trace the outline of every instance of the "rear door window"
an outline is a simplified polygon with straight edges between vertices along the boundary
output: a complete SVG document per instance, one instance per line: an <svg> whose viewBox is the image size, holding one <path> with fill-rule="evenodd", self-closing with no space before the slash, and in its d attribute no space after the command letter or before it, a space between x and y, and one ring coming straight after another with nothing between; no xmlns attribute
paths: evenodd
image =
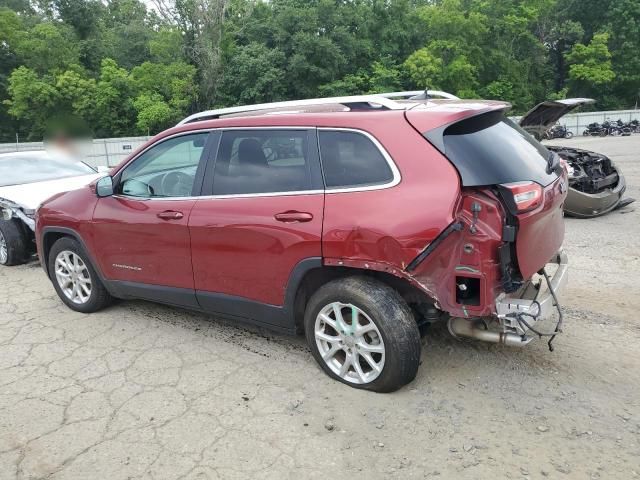
<svg viewBox="0 0 640 480"><path fill-rule="evenodd" d="M223 132L216 159L213 177L213 195L232 195L299 192L322 189L316 150L313 145L315 137L307 130L255 129L257 130L231 130Z"/></svg>
<svg viewBox="0 0 640 480"><path fill-rule="evenodd" d="M443 133L444 154L456 167L461 177L463 186L481 186L526 181L534 181L545 187L557 179L557 173L547 173L547 166L551 152L512 121L505 117L502 112L491 112L463 120L447 127ZM424 135L429 139L431 131Z"/></svg>
<svg viewBox="0 0 640 480"><path fill-rule="evenodd" d="M318 130L320 153L326 189L383 185L394 181L394 175L389 163L381 151L368 136L358 132L334 130Z"/></svg>

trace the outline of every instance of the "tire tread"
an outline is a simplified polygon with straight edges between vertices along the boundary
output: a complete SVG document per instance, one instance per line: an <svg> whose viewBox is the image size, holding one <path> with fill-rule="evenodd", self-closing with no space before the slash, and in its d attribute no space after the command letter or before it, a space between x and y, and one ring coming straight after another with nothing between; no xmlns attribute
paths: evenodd
<svg viewBox="0 0 640 480"><path fill-rule="evenodd" d="M4 266L13 266L26 263L29 258L27 240L15 220L0 220L0 226L7 245L8 255L8 259Z"/></svg>
<svg viewBox="0 0 640 480"><path fill-rule="evenodd" d="M305 313L305 329L307 341L314 357L324 371L331 377L356 388L366 389L378 392L392 392L412 381L415 377L420 363L421 347L419 330L411 309L397 291L384 283L366 276L352 276L334 280L322 286L310 298ZM386 351L385 365L382 374L369 384L353 384L346 382L330 370L321 358L315 343L314 329L317 313L325 305L334 301L341 301L345 303L353 303L364 310L373 320L383 336Z"/></svg>

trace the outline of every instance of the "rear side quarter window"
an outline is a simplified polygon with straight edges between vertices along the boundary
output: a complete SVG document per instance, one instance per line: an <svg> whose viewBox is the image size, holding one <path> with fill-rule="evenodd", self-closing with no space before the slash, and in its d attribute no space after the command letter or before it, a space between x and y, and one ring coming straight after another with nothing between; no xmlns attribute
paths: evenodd
<svg viewBox="0 0 640 480"><path fill-rule="evenodd" d="M318 130L320 154L326 189L351 188L377 186L382 186L392 183L396 178L391 166L391 162L371 138L361 132L337 130Z"/></svg>
<svg viewBox="0 0 640 480"><path fill-rule="evenodd" d="M464 186L482 186L527 181L535 181L544 187L557 179L557 173L547 171L550 153L545 147L514 123L503 115L502 110L482 114L465 119L446 127L442 137L445 156L453 163L460 175ZM433 132L437 136L437 130L425 133L425 137L435 145L439 144L433 137Z"/></svg>

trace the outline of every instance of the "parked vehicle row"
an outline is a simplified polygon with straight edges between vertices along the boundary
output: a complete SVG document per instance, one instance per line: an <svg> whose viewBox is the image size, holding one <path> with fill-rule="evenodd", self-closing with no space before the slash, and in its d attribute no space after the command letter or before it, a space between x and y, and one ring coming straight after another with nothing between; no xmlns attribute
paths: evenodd
<svg viewBox="0 0 640 480"><path fill-rule="evenodd" d="M561 249L564 236L563 210L573 188L583 188L600 170L607 185L625 185L621 176L612 181L611 165L600 159L570 158L573 152L544 147L504 115L510 105L493 101L466 101L438 92L445 100L433 100L434 92L400 92L382 95L330 98L237 107L198 113L152 139L106 176L85 178L80 188L66 188L43 202L35 214L25 204L4 200L5 224L35 223L35 241L42 266L62 301L73 310L90 314L109 305L114 298L139 298L250 322L289 333L304 333L315 360L329 376L351 386L382 392L395 390L415 378L420 358L422 326L445 321L452 335L522 347L538 336L552 339L563 330L558 296L567 281L567 258ZM524 127L543 133L542 109L535 109L539 124L523 122ZM556 327L544 332L539 322L558 312Z"/></svg>
<svg viewBox="0 0 640 480"><path fill-rule="evenodd" d="M601 124L597 123L591 123L583 132L583 136L599 136L603 137L608 136L628 136L634 133L640 133L640 127L637 120L626 123L619 119L614 122L607 120Z"/></svg>
<svg viewBox="0 0 640 480"><path fill-rule="evenodd" d="M566 125L557 124L560 118L577 108L584 105L595 103L595 100L586 98L573 98L560 100L550 100L539 103L523 116L520 121L520 125L539 140L546 139L564 138L568 139L573 137L573 132L567 129ZM640 120L633 120L626 123L619 119L615 121L607 120L601 124L596 122L589 124L586 129L582 132L584 136L627 136L633 133L640 133Z"/></svg>

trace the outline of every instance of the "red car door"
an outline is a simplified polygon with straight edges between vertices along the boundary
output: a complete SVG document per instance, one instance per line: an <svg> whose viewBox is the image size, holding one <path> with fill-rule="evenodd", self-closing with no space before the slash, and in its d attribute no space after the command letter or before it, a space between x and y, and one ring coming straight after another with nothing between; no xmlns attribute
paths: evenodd
<svg viewBox="0 0 640 480"><path fill-rule="evenodd" d="M248 129L223 131L217 152L215 168L206 174L202 194L209 194L196 202L189 219L196 294L200 305L207 310L251 318L257 321L286 326L287 319L277 313L286 310L285 299L286 289L297 266L311 260L320 263L324 196L316 142L315 129Z"/></svg>
<svg viewBox="0 0 640 480"><path fill-rule="evenodd" d="M208 132L199 132L174 137L161 141L145 151L115 175L115 195L99 199L94 212L93 225L93 242L98 255L101 270L108 280L113 281L127 293L127 289L134 289L136 294L143 297L170 303L197 306L195 299L188 221L200 190L206 159Z"/></svg>

